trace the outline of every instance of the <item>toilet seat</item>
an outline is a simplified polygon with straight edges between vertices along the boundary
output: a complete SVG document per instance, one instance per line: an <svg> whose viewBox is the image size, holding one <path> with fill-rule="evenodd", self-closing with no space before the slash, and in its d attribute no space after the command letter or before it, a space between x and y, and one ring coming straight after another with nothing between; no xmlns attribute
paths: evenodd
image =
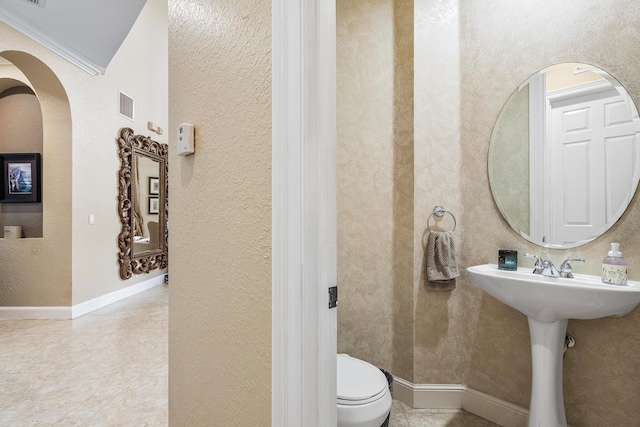
<svg viewBox="0 0 640 427"><path fill-rule="evenodd" d="M382 371L369 363L359 359L351 357L345 354L339 354L337 361L337 397L340 402L344 404L362 404L377 400L381 397L388 388L388 383L385 376Z"/></svg>
<svg viewBox="0 0 640 427"><path fill-rule="evenodd" d="M392 401L389 385L386 376L381 370L365 361L342 354L337 354L337 409L338 427L380 427L387 417L389 413Z"/></svg>
<svg viewBox="0 0 640 427"><path fill-rule="evenodd" d="M360 400L346 399L338 397L338 404L342 405L351 406L362 405L374 402L382 398L386 395L386 391L384 390L376 395L366 399Z"/></svg>

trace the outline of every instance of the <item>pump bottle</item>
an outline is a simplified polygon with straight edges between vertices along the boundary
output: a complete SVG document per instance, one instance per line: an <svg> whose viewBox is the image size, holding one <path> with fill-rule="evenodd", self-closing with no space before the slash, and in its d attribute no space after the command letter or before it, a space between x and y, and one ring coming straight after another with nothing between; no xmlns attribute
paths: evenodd
<svg viewBox="0 0 640 427"><path fill-rule="evenodd" d="M611 249L608 253L608 256L602 261L602 282L610 284L623 285L627 285L627 262L622 258L622 254L619 250L619 243L611 243Z"/></svg>

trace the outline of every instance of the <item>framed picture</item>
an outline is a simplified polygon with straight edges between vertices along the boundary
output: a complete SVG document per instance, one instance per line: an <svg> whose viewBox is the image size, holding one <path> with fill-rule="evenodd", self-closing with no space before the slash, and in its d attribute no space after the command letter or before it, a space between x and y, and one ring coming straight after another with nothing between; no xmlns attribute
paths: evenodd
<svg viewBox="0 0 640 427"><path fill-rule="evenodd" d="M0 203L30 203L41 202L41 157L39 153L28 153L26 154L0 154L0 158L2 162L2 174L0 181L2 188L0 195Z"/></svg>
<svg viewBox="0 0 640 427"><path fill-rule="evenodd" d="M158 177L149 177L149 194L153 195L157 195L159 194L160 186L160 181Z"/></svg>
<svg viewBox="0 0 640 427"><path fill-rule="evenodd" d="M149 201L148 212L150 214L159 214L159 198L157 197L149 197Z"/></svg>

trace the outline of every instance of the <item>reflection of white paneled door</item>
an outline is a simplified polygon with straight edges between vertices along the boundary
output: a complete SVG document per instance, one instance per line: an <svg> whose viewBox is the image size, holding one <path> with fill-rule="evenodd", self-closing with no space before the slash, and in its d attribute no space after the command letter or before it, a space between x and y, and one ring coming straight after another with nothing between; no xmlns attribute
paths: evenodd
<svg viewBox="0 0 640 427"><path fill-rule="evenodd" d="M586 85L549 96L549 168L547 176L550 181L546 186L550 193L550 220L546 228L547 243L554 246L578 242L595 237L606 230L608 224L622 214L630 199L630 182L637 179L638 171L633 169L638 152L638 118L634 118L626 100L608 82L604 81L599 84Z"/></svg>

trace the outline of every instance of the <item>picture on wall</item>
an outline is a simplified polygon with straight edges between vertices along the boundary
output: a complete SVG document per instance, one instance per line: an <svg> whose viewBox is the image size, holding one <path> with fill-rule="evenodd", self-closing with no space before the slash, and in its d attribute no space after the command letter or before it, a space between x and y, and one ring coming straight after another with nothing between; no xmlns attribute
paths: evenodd
<svg viewBox="0 0 640 427"><path fill-rule="evenodd" d="M32 194L32 182L31 163L14 162L16 163L8 162L8 171L9 183L8 190L9 194L15 194L28 195Z"/></svg>
<svg viewBox="0 0 640 427"><path fill-rule="evenodd" d="M151 214L159 214L159 198L157 197L149 197L149 206L148 213Z"/></svg>
<svg viewBox="0 0 640 427"><path fill-rule="evenodd" d="M159 193L160 187L160 181L158 177L149 177L149 194L156 195L160 194Z"/></svg>
<svg viewBox="0 0 640 427"><path fill-rule="evenodd" d="M39 153L17 154L11 154L0 154L0 158L2 162L2 175L1 179L2 191L0 195L0 203L32 203L41 201L41 158Z"/></svg>

